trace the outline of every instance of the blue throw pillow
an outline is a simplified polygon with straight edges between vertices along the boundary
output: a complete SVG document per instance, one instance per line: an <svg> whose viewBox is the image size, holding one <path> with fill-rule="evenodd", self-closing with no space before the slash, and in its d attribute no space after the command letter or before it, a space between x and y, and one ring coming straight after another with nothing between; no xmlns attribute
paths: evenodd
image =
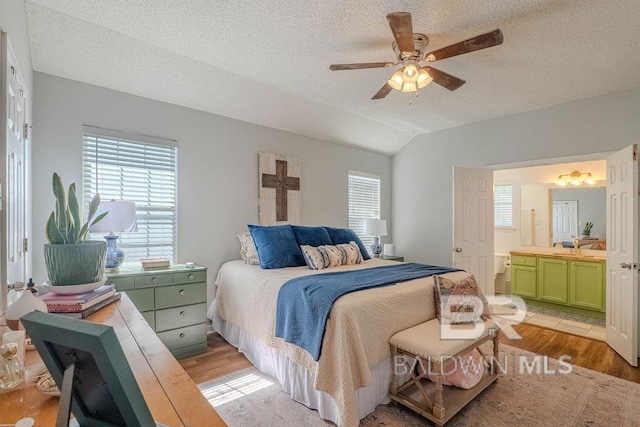
<svg viewBox="0 0 640 427"><path fill-rule="evenodd" d="M314 227L293 225L292 227L298 246L307 245L315 247L326 245L333 245L332 239L326 229L321 226Z"/></svg>
<svg viewBox="0 0 640 427"><path fill-rule="evenodd" d="M328 233L332 241L333 245L343 244L347 244L354 240L359 247L362 254L364 260L368 260L371 258L367 250L360 239L354 231L350 229L334 228L328 227L324 227Z"/></svg>
<svg viewBox="0 0 640 427"><path fill-rule="evenodd" d="M267 226L247 225L254 241L257 250L261 268L266 269L274 269L288 267L302 266L306 265L303 255L297 242L291 225L273 226Z"/></svg>

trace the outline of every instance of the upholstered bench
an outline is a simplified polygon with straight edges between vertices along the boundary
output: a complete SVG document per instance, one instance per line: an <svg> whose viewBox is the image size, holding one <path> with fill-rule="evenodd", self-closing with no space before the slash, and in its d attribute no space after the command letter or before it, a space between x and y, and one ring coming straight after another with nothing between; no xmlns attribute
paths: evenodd
<svg viewBox="0 0 640 427"><path fill-rule="evenodd" d="M393 378L390 390L391 399L415 411L440 426L447 422L462 408L498 378L495 368L498 358L498 338L499 330L491 320L484 321L484 330L477 339L441 339L441 328L438 320L434 319L397 333L390 338L391 351L393 359ZM464 355L474 349L478 349L488 370L477 384L468 390L451 386L443 386L444 367L454 358ZM478 346L493 339L493 357L487 363L487 357ZM468 331L471 325L451 325L452 330L459 332ZM410 373L410 379L399 385L400 377ZM428 379L428 373L435 377L435 384ZM485 365L481 368L485 372Z"/></svg>

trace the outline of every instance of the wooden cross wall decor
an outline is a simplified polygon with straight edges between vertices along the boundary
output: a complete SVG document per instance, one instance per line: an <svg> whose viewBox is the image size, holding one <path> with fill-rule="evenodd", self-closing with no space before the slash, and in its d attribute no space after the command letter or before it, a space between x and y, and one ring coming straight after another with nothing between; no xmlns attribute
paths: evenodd
<svg viewBox="0 0 640 427"><path fill-rule="evenodd" d="M300 159L298 158L271 153L265 153L261 152L259 162L260 192L260 225L274 225L286 223L300 224L301 216L300 191Z"/></svg>

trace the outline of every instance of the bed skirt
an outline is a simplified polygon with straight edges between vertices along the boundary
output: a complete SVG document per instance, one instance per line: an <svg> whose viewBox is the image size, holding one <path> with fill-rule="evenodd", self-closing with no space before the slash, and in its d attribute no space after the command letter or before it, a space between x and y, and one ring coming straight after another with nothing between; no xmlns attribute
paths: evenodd
<svg viewBox="0 0 640 427"><path fill-rule="evenodd" d="M292 399L312 409L316 409L321 417L340 425L338 412L333 398L325 392L316 390L314 386L314 376L308 370L294 362L280 350L270 347L241 328L220 318L215 311L215 299L208 311L208 317L212 320L213 328L229 343L235 347L246 356L249 361L261 372L274 378L281 384L283 391L290 395ZM390 358L382 361L371 369L372 383L366 387L361 388L356 391L356 399L358 403L358 411L360 419L364 418L375 409L377 405L389 403L388 391L392 376L392 366Z"/></svg>

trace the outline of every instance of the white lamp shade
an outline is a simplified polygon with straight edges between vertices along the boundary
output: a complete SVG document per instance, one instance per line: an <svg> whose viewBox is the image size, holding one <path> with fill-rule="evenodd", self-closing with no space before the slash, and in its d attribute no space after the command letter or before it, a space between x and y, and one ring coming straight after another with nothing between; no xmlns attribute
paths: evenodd
<svg viewBox="0 0 640 427"><path fill-rule="evenodd" d="M387 236L387 225L386 220L374 219L366 219L365 222L365 234L372 236Z"/></svg>
<svg viewBox="0 0 640 427"><path fill-rule="evenodd" d="M136 210L135 202L123 201L115 201L105 201L101 202L96 213L96 217L107 211L108 213L102 220L90 228L90 233L103 232L128 232L137 231Z"/></svg>

